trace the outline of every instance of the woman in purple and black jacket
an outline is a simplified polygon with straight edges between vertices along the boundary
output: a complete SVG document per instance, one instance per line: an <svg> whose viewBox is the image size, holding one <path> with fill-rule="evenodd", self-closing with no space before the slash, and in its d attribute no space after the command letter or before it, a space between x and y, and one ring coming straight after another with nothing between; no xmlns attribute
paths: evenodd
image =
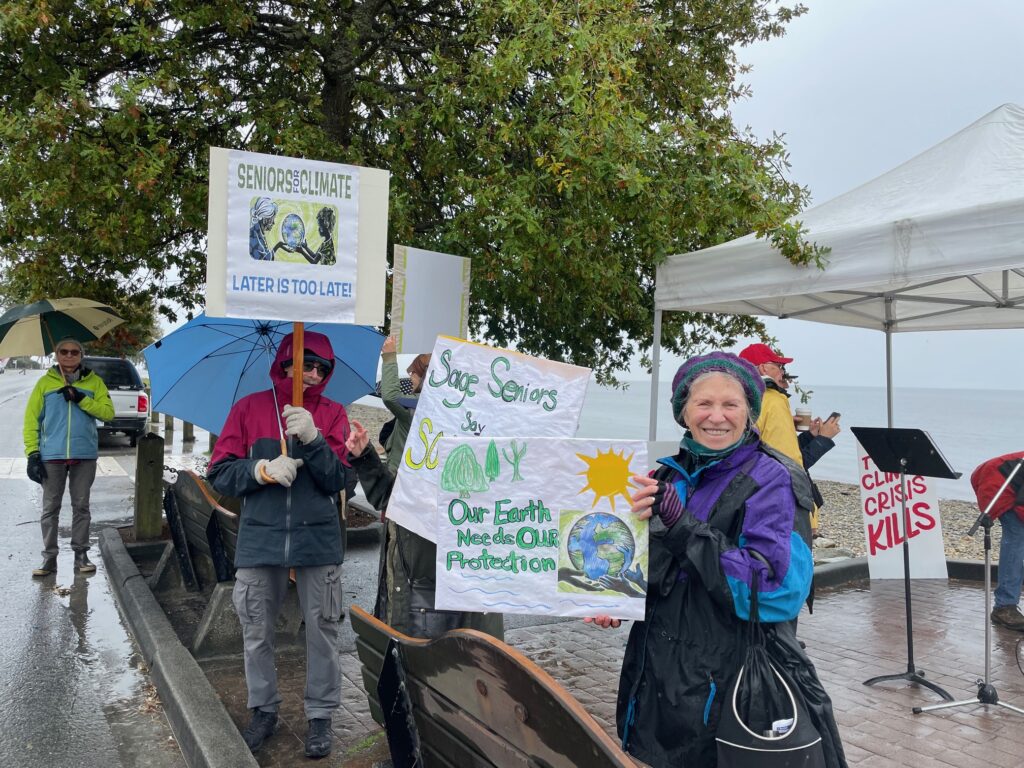
<svg viewBox="0 0 1024 768"><path fill-rule="evenodd" d="M751 585L757 578L761 621L767 630L773 653L799 682L823 741L830 768L846 766L830 703L812 665L796 639L792 623L809 591L813 567L806 510L811 492L804 472L764 446L752 426L760 410L764 384L755 367L729 353L714 352L687 360L676 373L672 389L673 415L688 430L676 455L662 459L650 476L633 478L640 488L633 497L633 513L650 520L650 567L645 620L633 626L625 653L618 694L617 723L624 750L656 768L713 768L716 764L716 733L725 690L744 659ZM619 622L605 615L591 620L601 626L618 626Z"/></svg>

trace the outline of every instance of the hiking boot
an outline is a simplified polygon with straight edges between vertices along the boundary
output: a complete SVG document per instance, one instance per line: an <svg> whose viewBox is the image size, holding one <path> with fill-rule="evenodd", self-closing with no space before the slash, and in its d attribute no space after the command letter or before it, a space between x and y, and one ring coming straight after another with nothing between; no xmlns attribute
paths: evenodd
<svg viewBox="0 0 1024 768"><path fill-rule="evenodd" d="M991 614L991 621L995 624L1013 630L1020 632L1024 632L1024 616L1016 605L996 607Z"/></svg>
<svg viewBox="0 0 1024 768"><path fill-rule="evenodd" d="M1024 632L1024 615L1016 605L1005 605L992 610L992 624L996 624L1000 627L1005 627L1009 630L1014 630L1018 632Z"/></svg>
<svg viewBox="0 0 1024 768"><path fill-rule="evenodd" d="M39 578L45 577L56 573L57 569L57 561L56 557L45 557L40 566L32 571L32 576Z"/></svg>
<svg viewBox="0 0 1024 768"><path fill-rule="evenodd" d="M312 758L321 758L330 754L332 746L331 735L331 719L313 719L308 721L308 731L305 740L305 756Z"/></svg>
<svg viewBox="0 0 1024 768"><path fill-rule="evenodd" d="M254 709L249 723L242 733L243 741L254 754L273 733L276 727L278 716L276 712L266 712L258 709Z"/></svg>
<svg viewBox="0 0 1024 768"><path fill-rule="evenodd" d="M96 571L96 566L89 559L86 551L79 551L75 553L74 560L74 569L76 572L91 573Z"/></svg>

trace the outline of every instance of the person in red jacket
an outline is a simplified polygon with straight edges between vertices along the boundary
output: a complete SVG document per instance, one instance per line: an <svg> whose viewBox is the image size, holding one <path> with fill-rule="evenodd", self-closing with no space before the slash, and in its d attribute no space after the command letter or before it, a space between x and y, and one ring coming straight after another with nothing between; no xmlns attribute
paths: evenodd
<svg viewBox="0 0 1024 768"><path fill-rule="evenodd" d="M1019 632L1024 632L1024 616L1018 606L1024 581L1024 468L1023 466L989 510L989 516L998 520L1001 526L1001 540L998 565L998 581L994 596L994 607L990 617L993 623ZM977 467L972 474L971 479L980 511L986 509L1017 463L1024 455L1024 451L1002 455L988 460Z"/></svg>
<svg viewBox="0 0 1024 768"><path fill-rule="evenodd" d="M331 716L341 703L341 674L338 647L343 598L341 578L342 544L337 501L346 488L348 420L344 407L322 394L335 366L335 355L327 336L307 331L302 352L293 359L293 338L290 334L282 339L269 375L274 388L248 395L232 407L212 455L207 478L216 491L242 499L236 551L233 600L243 631L245 670L251 719L242 737L254 753L275 731L281 699L277 684L274 636L276 620L288 589L289 569L295 570L297 591L305 623L307 658L304 708L308 726L304 749L307 757L321 758L331 753ZM303 407L291 406L292 376L303 377ZM286 455L282 454L280 439L282 426L289 437Z"/></svg>

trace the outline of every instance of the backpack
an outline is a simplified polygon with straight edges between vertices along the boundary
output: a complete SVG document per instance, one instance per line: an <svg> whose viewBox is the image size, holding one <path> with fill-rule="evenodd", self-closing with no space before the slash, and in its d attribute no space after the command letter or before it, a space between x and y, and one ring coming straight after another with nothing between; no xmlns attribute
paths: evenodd
<svg viewBox="0 0 1024 768"><path fill-rule="evenodd" d="M394 430L397 419L394 417L383 424L380 430L378 438L379 444L384 447L390 438Z"/></svg>

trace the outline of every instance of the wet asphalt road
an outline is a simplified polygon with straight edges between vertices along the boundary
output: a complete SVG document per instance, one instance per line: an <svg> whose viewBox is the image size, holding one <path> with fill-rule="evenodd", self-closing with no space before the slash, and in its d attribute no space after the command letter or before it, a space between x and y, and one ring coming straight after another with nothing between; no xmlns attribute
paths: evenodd
<svg viewBox="0 0 1024 768"><path fill-rule="evenodd" d="M123 436L101 438L101 456L112 456L125 475L96 478L91 496L93 548L89 554L99 570L93 575L74 574L70 546L70 502L66 495L61 515L58 575L34 580L29 572L41 562L41 535L38 521L42 489L24 476L23 464L0 476L0 582L4 587L0 614L0 766L15 768L130 768L135 766L178 768L185 765L144 668L144 664L119 616L95 541L99 528L131 522L135 453ZM0 458L23 458L22 424L27 397L40 374L34 371L23 375L9 371L0 377Z"/></svg>
<svg viewBox="0 0 1024 768"><path fill-rule="evenodd" d="M34 580L30 571L41 562L40 506L42 489L24 476L22 428L25 405L40 372L32 371L23 376L11 370L0 376L0 581L7 589L0 603L0 768L184 768L185 764L171 733L141 657L118 612L96 543L99 529L132 523L135 453L124 436L100 436L100 455L117 475L97 477L92 490L91 558L99 570L93 575L73 574L73 555L70 549L71 503L66 495L61 513L58 575ZM380 547L374 542L349 544L343 576L346 602L372 611ZM168 462L177 467L195 468L208 446L208 433L196 429L196 443L183 447L179 427L166 450ZM506 628L559 622L565 619L506 616ZM355 639L349 621L343 624L340 651L354 651Z"/></svg>

